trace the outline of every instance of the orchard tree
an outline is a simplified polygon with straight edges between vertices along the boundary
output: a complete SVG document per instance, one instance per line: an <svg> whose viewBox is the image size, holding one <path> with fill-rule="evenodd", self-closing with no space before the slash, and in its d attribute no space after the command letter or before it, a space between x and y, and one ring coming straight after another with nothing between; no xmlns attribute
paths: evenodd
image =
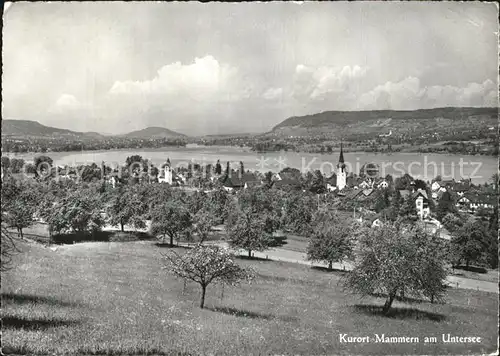
<svg viewBox="0 0 500 356"><path fill-rule="evenodd" d="M102 201L99 191L100 186L96 185L91 185L87 187L80 186L76 189L68 191L67 195L54 204L48 205L48 209L45 213L46 219L54 232L59 233L70 231L76 232L81 234L84 233L100 231L105 224L105 220L101 213L104 207Z"/></svg>
<svg viewBox="0 0 500 356"><path fill-rule="evenodd" d="M209 207L205 206L197 212L193 217L193 229L196 234L198 238L198 242L201 244L207 239L208 239L212 231L212 227L215 226L216 219L213 214Z"/></svg>
<svg viewBox="0 0 500 356"><path fill-rule="evenodd" d="M404 199L400 207L398 214L398 221L403 224L415 224L418 219L418 215L417 213L415 201L410 192Z"/></svg>
<svg viewBox="0 0 500 356"><path fill-rule="evenodd" d="M459 213L458 212L452 197L450 193L447 191L442 194L440 199L436 208L436 216L438 220L442 221L446 215L450 213L453 214Z"/></svg>
<svg viewBox="0 0 500 356"><path fill-rule="evenodd" d="M1 227L1 250L0 271L2 272L9 271L12 267L12 258L15 253L19 251L15 243L15 239L7 228L7 227L2 224Z"/></svg>
<svg viewBox="0 0 500 356"><path fill-rule="evenodd" d="M226 228L229 238L230 246L247 250L250 258L252 251L263 251L277 242L273 234L279 227L280 220L279 220L277 211L273 211L273 204L266 194L266 190L259 188L255 189L246 189L240 193L236 199L232 201L229 210L229 215L226 224Z"/></svg>
<svg viewBox="0 0 500 356"><path fill-rule="evenodd" d="M234 285L238 284L241 280L251 280L254 274L251 269L245 269L241 267L234 261L234 257L231 253L220 247L216 246L206 246L198 245L181 256L173 252L163 255L166 262L165 268L176 276L183 279L192 281L200 285L201 289L201 293L200 308L204 308L206 292L207 287L213 283L220 283Z"/></svg>
<svg viewBox="0 0 500 356"><path fill-rule="evenodd" d="M228 198L228 194L224 188L220 187L214 191L210 194L209 199L209 205L213 215L216 220L216 223L223 223L227 216L227 210Z"/></svg>
<svg viewBox="0 0 500 356"><path fill-rule="evenodd" d="M432 301L441 300L445 290L444 282L447 275L445 267L445 252L444 243L437 234L429 235L418 227L414 227L401 229L396 225L386 223L383 227L377 227L364 230L359 236L359 254L356 259L354 269L344 277L344 286L356 292L366 296L375 293L384 293L387 297L383 309L383 314L388 314L394 300L399 292L416 297L426 296Z"/></svg>
<svg viewBox="0 0 500 356"><path fill-rule="evenodd" d="M457 214L449 213L447 213L442 220L442 223L446 230L453 234L454 233L461 227L462 227L464 223L464 219Z"/></svg>
<svg viewBox="0 0 500 356"><path fill-rule="evenodd" d="M313 219L313 215L317 207L317 203L312 194L298 191L289 191L283 198L283 226L295 233L305 235L311 233L311 224Z"/></svg>
<svg viewBox="0 0 500 356"><path fill-rule="evenodd" d="M20 158L14 158L12 159L11 160L10 165L12 173L18 173L22 172L23 166L24 168L25 163L24 159Z"/></svg>
<svg viewBox="0 0 500 356"><path fill-rule="evenodd" d="M119 226L123 233L125 225L132 225L135 229L146 228L145 218L145 214L147 211L147 204L143 190L141 185L120 185L119 187L110 191L110 195L111 195L107 210L111 226Z"/></svg>
<svg viewBox="0 0 500 356"><path fill-rule="evenodd" d="M39 155L34 158L35 176L35 177L39 177L40 173L47 172L51 172L53 161L49 156L43 155Z"/></svg>
<svg viewBox="0 0 500 356"><path fill-rule="evenodd" d="M328 269L332 271L332 262L341 262L352 257L354 242L352 238L353 234L352 222L348 220L342 219L336 214L327 210L322 210L316 214L313 225L314 225L313 233L310 239L307 251L307 256L308 260L328 263Z"/></svg>
<svg viewBox="0 0 500 356"><path fill-rule="evenodd" d="M488 232L484 223L478 220L475 221L471 219L453 233L451 241L451 254L455 265L459 265L463 260L468 268L471 263L479 263L483 254L487 251L488 245Z"/></svg>
<svg viewBox="0 0 500 356"><path fill-rule="evenodd" d="M170 247L174 247L174 239L178 239L182 234L187 232L191 228L192 220L189 211L183 202L177 198L158 205L154 207L151 213L152 222L151 229L151 233L155 235L159 235L163 237L168 236L170 239Z"/></svg>
<svg viewBox="0 0 500 356"><path fill-rule="evenodd" d="M35 212L36 212L38 204L38 192L35 184L25 181L17 181L13 178L9 178L4 181L2 185L2 220L10 227L16 228L19 237L23 238L23 229L32 225Z"/></svg>
<svg viewBox="0 0 500 356"><path fill-rule="evenodd" d="M9 168L11 163L11 162L10 158L6 156L2 156L1 159L1 167L5 173Z"/></svg>

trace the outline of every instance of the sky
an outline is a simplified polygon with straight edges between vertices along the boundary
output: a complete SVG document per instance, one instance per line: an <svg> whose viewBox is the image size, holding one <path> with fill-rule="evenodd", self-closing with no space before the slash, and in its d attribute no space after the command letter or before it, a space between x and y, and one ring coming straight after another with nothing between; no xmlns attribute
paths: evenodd
<svg viewBox="0 0 500 356"><path fill-rule="evenodd" d="M75 130L118 134L153 126L161 126L190 135L254 132L264 132L289 117L331 110L365 110L384 109L405 110L449 106L498 106L498 9L496 4L481 2L311 2L225 3L173 2L121 3L105 2L39 3L12 3L4 14L2 118L35 120L46 125Z"/></svg>

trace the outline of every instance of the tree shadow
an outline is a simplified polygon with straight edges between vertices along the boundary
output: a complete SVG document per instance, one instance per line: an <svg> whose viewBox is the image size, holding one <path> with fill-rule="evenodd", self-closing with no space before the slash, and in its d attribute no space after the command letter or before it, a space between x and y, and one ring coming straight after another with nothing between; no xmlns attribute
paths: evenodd
<svg viewBox="0 0 500 356"><path fill-rule="evenodd" d="M230 307L208 307L204 308L212 311L234 316L239 317L243 317L253 319L259 319L266 320L279 319L285 321L296 321L297 318L290 316L277 316L270 314L256 312L245 310L241 310L236 308Z"/></svg>
<svg viewBox="0 0 500 356"><path fill-rule="evenodd" d="M246 260L256 261L260 261L273 262L271 261L273 260L260 257L251 256L245 255L237 255L236 257L237 259Z"/></svg>
<svg viewBox="0 0 500 356"><path fill-rule="evenodd" d="M328 267L320 266L312 266L311 269L323 272L330 273L339 273L343 274L348 272L348 270L338 268L334 268L330 269Z"/></svg>
<svg viewBox="0 0 500 356"><path fill-rule="evenodd" d="M80 322L76 320L64 320L55 318L53 319L28 319L20 317L14 316L8 316L6 317L2 317L2 328L7 329L19 329L40 330L44 330L49 328L65 326L69 326L79 324Z"/></svg>
<svg viewBox="0 0 500 356"><path fill-rule="evenodd" d="M62 306L66 307L67 306L75 306L76 303L67 302L56 299L58 298L50 297L40 296L25 294L3 293L2 292L1 297L2 303L25 304L44 304Z"/></svg>
<svg viewBox="0 0 500 356"><path fill-rule="evenodd" d="M461 265L457 266L453 266L453 269L457 270L461 270L466 271L483 274L489 273L487 269L483 267L471 266L466 266Z"/></svg>
<svg viewBox="0 0 500 356"><path fill-rule="evenodd" d="M397 301L412 304L430 303L430 299L424 299L412 297L400 296L399 295L395 297L396 302ZM381 298L387 298L387 295L382 293L371 293L370 295L374 297ZM437 303L436 301L433 303Z"/></svg>
<svg viewBox="0 0 500 356"><path fill-rule="evenodd" d="M128 231L123 232L119 231L113 231L113 233L110 237L109 241L114 242L119 242L142 241L146 241L156 239L156 237L155 237L150 234L146 232L142 232Z"/></svg>
<svg viewBox="0 0 500 356"><path fill-rule="evenodd" d="M78 232L63 234L57 234L52 236L51 239L52 243L57 244L71 244L83 242L109 242L114 233L113 231L98 231L91 233L82 233Z"/></svg>
<svg viewBox="0 0 500 356"><path fill-rule="evenodd" d="M273 239L269 245L271 247L280 247L285 245L288 244L286 236L274 236Z"/></svg>
<svg viewBox="0 0 500 356"><path fill-rule="evenodd" d="M383 313L383 306L367 305L362 305L358 304L353 306L354 310L364 314L381 316L389 318L400 319L413 319L418 320L425 319L433 321L440 322L446 319L446 316L441 314L420 310L413 308L397 308L395 307L391 308L387 314Z"/></svg>
<svg viewBox="0 0 500 356"><path fill-rule="evenodd" d="M172 247L169 242L158 242L154 244L157 247L162 248L166 248L183 250L187 250L191 249L191 247L179 245L174 244Z"/></svg>

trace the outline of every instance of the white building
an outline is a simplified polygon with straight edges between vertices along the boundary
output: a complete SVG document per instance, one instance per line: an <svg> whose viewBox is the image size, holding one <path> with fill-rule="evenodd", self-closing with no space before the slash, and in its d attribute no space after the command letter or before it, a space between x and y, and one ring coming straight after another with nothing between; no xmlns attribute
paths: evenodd
<svg viewBox="0 0 500 356"><path fill-rule="evenodd" d="M167 183L171 185L172 185L172 170L169 164L164 167L164 174L159 176L158 178L158 182L161 183Z"/></svg>
<svg viewBox="0 0 500 356"><path fill-rule="evenodd" d="M342 144L341 142L341 147L339 159L339 162L337 166L337 176L336 174L337 179L336 184L339 191L343 189L346 185L347 174L346 170L346 166L344 162L343 149Z"/></svg>

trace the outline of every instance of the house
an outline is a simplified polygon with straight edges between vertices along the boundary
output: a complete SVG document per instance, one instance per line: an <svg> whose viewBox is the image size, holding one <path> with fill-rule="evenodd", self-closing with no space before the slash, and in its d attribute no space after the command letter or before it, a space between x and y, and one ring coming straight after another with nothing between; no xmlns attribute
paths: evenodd
<svg viewBox="0 0 500 356"><path fill-rule="evenodd" d="M383 224L380 218L375 218L377 219L374 219L371 225L371 227L381 227Z"/></svg>
<svg viewBox="0 0 500 356"><path fill-rule="evenodd" d="M370 181L368 180L363 180L363 182L362 180L360 184L359 182L358 188L363 189L367 189L372 187L372 185Z"/></svg>
<svg viewBox="0 0 500 356"><path fill-rule="evenodd" d="M164 168L163 170L158 177L158 182L161 183L166 183L172 185L173 183L173 174L171 166L167 164Z"/></svg>
<svg viewBox="0 0 500 356"><path fill-rule="evenodd" d="M463 196L459 198L456 204L457 209L460 211L470 211L471 201L467 196Z"/></svg>
<svg viewBox="0 0 500 356"><path fill-rule="evenodd" d="M403 199L407 199L409 195L414 202L415 200L415 205L419 218L422 219L426 218L430 215L429 200L428 196L426 191L422 189L418 189L414 192L407 190L399 190L400 195Z"/></svg>
<svg viewBox="0 0 500 356"><path fill-rule="evenodd" d="M438 191L441 187L441 185L439 181L434 181L431 186L431 189L434 193L434 191Z"/></svg>
<svg viewBox="0 0 500 356"><path fill-rule="evenodd" d="M488 194L478 194L466 193L459 198L456 205L459 210L468 212L473 213L479 209L485 209L492 210L497 203L497 196Z"/></svg>
<svg viewBox="0 0 500 356"><path fill-rule="evenodd" d="M113 175L114 176L106 177L105 181L107 185L108 184L112 186L112 188L116 188L116 186L118 183L118 179L117 177Z"/></svg>
<svg viewBox="0 0 500 356"><path fill-rule="evenodd" d="M452 188L453 191L457 193L457 195L462 196L470 190L470 184L468 183L456 183Z"/></svg>
<svg viewBox="0 0 500 356"><path fill-rule="evenodd" d="M374 186L379 189L384 189L389 187L389 183L384 179L383 178L376 181L375 180Z"/></svg>
<svg viewBox="0 0 500 356"><path fill-rule="evenodd" d="M261 182L254 174L249 172L245 173L238 172L232 171L231 173L224 176L220 178L220 182L221 182L224 189L229 192L236 190L252 187L260 186Z"/></svg>
<svg viewBox="0 0 500 356"><path fill-rule="evenodd" d="M415 201L417 213L420 219L422 220L426 218L430 215L429 200L426 190L419 189L413 194L412 198L416 200Z"/></svg>
<svg viewBox="0 0 500 356"><path fill-rule="evenodd" d="M228 174L222 177L221 176L220 183L221 181L223 187L227 192L231 192L235 190L241 189L244 187L244 183L236 173L232 173L234 174Z"/></svg>

